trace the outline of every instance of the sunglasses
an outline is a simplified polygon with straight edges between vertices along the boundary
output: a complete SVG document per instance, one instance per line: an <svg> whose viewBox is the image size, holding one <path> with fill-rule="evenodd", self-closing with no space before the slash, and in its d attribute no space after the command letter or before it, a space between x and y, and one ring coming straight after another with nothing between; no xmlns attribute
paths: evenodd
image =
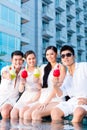
<svg viewBox="0 0 87 130"><path fill-rule="evenodd" d="M62 54L61 57L62 59L66 57L71 57L72 55L72 53L65 53L67 54Z"/></svg>

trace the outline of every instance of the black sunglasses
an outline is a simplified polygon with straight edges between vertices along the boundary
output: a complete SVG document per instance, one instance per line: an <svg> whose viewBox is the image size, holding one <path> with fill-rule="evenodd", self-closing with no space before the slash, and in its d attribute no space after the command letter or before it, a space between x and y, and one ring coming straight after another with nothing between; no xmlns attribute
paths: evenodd
<svg viewBox="0 0 87 130"><path fill-rule="evenodd" d="M72 53L65 53L67 54L62 54L61 57L62 59L66 57L65 56L67 57L71 57L72 55Z"/></svg>

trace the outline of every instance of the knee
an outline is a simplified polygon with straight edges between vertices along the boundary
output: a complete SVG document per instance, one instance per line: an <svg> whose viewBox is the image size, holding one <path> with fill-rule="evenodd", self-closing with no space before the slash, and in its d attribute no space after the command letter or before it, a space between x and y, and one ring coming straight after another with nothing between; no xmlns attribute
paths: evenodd
<svg viewBox="0 0 87 130"><path fill-rule="evenodd" d="M23 118L24 113L24 109L22 109L24 108L20 109L19 113L19 117L22 118Z"/></svg>
<svg viewBox="0 0 87 130"><path fill-rule="evenodd" d="M6 119L10 118L10 114L12 107L11 107L7 105L3 107L1 111L1 114L2 118Z"/></svg>
<svg viewBox="0 0 87 130"><path fill-rule="evenodd" d="M52 120L56 120L58 115L57 108L53 108L51 111L51 116Z"/></svg>
<svg viewBox="0 0 87 130"><path fill-rule="evenodd" d="M19 110L15 108L13 108L10 114L11 119L18 119L19 115Z"/></svg>
<svg viewBox="0 0 87 130"><path fill-rule="evenodd" d="M31 113L28 109L28 111L25 111L24 114L24 120L31 120L32 118L31 117Z"/></svg>
<svg viewBox="0 0 87 130"><path fill-rule="evenodd" d="M81 117L85 116L86 112L83 108L77 108L74 112L74 116Z"/></svg>
<svg viewBox="0 0 87 130"><path fill-rule="evenodd" d="M41 117L40 113L38 112L40 111L34 110L32 113L32 120L39 120Z"/></svg>
<svg viewBox="0 0 87 130"><path fill-rule="evenodd" d="M62 119L62 118L64 115L63 111L62 111L58 108L53 108L51 112L51 117L53 122L53 119L55 121L59 120L60 122Z"/></svg>
<svg viewBox="0 0 87 130"><path fill-rule="evenodd" d="M9 112L8 110L4 109L1 111L1 114L2 118L6 119L10 117Z"/></svg>

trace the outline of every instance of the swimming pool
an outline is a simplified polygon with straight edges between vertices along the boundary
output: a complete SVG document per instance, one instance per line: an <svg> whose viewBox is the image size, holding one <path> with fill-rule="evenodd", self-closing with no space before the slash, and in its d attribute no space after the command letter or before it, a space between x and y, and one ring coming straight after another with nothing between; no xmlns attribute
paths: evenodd
<svg viewBox="0 0 87 130"><path fill-rule="evenodd" d="M77 123L71 124L70 121L66 120L65 119L64 123L54 123L56 124L49 122L41 122L43 123L39 122L28 122L30 121L23 122L23 120L12 120L14 121L10 120L0 120L0 130L87 130L87 121L81 124L82 123Z"/></svg>

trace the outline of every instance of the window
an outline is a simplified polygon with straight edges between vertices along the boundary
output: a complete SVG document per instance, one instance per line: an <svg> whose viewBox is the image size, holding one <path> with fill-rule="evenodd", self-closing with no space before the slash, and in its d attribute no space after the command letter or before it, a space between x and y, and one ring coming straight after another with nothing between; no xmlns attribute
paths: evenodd
<svg viewBox="0 0 87 130"><path fill-rule="evenodd" d="M19 14L13 10L2 5L1 6L1 18L0 22L1 24L6 26L6 27L14 29L20 32L20 22L21 24L20 20L21 22L20 14Z"/></svg>

